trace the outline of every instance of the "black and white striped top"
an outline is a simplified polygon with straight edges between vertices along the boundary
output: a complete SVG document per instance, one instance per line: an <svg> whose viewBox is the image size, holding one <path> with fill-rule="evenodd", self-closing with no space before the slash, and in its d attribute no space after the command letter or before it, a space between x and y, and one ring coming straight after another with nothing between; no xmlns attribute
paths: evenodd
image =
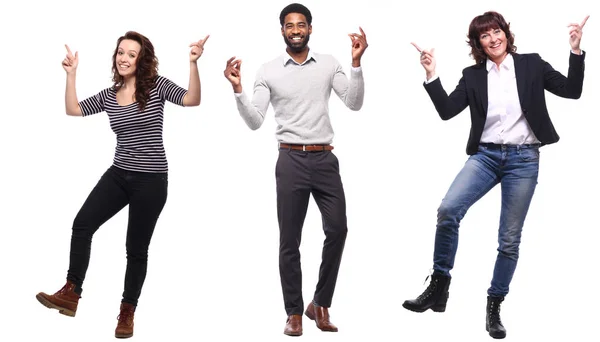
<svg viewBox="0 0 600 342"><path fill-rule="evenodd" d="M113 165L131 171L161 173L169 172L163 141L163 119L165 100L183 107L183 99L187 91L165 77L158 76L155 86L151 91L145 110L140 113L137 102L124 106L118 104L116 98L116 91L111 88L107 88L95 95L84 100L79 103L83 116L87 116L105 111L108 115L111 127L116 135L117 142Z"/></svg>

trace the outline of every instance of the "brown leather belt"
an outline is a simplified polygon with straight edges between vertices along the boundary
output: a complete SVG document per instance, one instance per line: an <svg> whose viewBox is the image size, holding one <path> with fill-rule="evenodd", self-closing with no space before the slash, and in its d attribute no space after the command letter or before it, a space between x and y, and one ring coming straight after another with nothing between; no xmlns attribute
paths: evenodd
<svg viewBox="0 0 600 342"><path fill-rule="evenodd" d="M303 151L330 151L334 149L334 147L330 145L302 145L290 144L280 143L279 146L282 149L289 149Z"/></svg>

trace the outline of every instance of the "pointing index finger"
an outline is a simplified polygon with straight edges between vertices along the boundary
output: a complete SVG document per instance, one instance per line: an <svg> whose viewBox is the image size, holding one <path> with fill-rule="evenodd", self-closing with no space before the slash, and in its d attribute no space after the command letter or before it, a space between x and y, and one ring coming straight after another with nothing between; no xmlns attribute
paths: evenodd
<svg viewBox="0 0 600 342"><path fill-rule="evenodd" d="M582 29L583 27L587 21L590 16L588 14L584 19L580 25Z"/></svg>
<svg viewBox="0 0 600 342"><path fill-rule="evenodd" d="M208 34L205 38L201 39L200 40L196 42L196 45L201 48L203 48L205 43L206 43L206 39L207 40L209 36Z"/></svg>
<svg viewBox="0 0 600 342"><path fill-rule="evenodd" d="M362 27L359 26L359 29L363 37L366 39L366 35L363 30Z"/></svg>
<svg viewBox="0 0 600 342"><path fill-rule="evenodd" d="M423 51L416 43L412 42L411 43L418 51L418 52L422 53Z"/></svg>
<svg viewBox="0 0 600 342"><path fill-rule="evenodd" d="M65 46L67 50L68 53L72 55L72 53L70 49L66 43Z"/></svg>

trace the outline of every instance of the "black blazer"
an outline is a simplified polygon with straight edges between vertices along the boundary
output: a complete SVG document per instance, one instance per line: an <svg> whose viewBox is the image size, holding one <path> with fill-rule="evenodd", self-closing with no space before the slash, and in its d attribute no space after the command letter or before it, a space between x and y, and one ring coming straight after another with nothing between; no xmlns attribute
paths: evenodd
<svg viewBox="0 0 600 342"><path fill-rule="evenodd" d="M526 119L538 140L544 145L557 142L559 138L550 119L545 100L545 90L564 98L577 99L581 96L583 84L585 51L580 56L570 52L568 78L555 70L537 54L512 54L514 61L516 79L520 104ZM463 69L461 80L449 96L444 89L439 78L428 84L423 84L441 118L445 120L451 119L469 106L471 113L471 128L466 150L468 155L476 154L486 121L488 103L486 62Z"/></svg>

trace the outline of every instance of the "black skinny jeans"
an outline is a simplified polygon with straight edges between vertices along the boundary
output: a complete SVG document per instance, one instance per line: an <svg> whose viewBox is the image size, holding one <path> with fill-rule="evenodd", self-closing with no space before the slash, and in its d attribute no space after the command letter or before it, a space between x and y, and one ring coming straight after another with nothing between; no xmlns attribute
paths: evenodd
<svg viewBox="0 0 600 342"><path fill-rule="evenodd" d="M127 171L112 165L103 175L82 206L73 223L71 243L70 262L67 279L75 283L77 287L76 291L80 293L89 263L92 237L99 227L129 204L129 217L126 240L127 264L122 302L137 304L146 275L147 269L148 249L155 226L167 199L168 177L167 173L150 173Z"/></svg>

